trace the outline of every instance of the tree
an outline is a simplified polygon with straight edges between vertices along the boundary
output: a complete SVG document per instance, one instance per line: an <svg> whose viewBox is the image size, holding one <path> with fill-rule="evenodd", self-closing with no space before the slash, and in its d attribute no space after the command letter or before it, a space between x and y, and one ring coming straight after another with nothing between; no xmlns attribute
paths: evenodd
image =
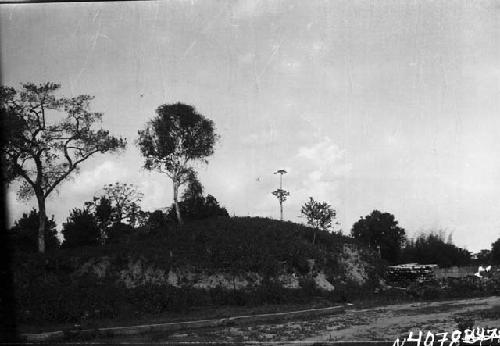
<svg viewBox="0 0 500 346"><path fill-rule="evenodd" d="M113 232L116 237L120 230L126 230L127 232L145 222L147 217L145 213L141 210L139 203L141 202L143 195L134 184L123 183L115 182L117 183L105 185L102 190L102 194L94 197L92 201L85 202L85 209L89 211L95 218L101 234L101 242L103 245ZM131 227L122 226L126 224Z"/></svg>
<svg viewBox="0 0 500 346"><path fill-rule="evenodd" d="M331 226L336 217L336 212L328 203L324 202L319 202L315 201L311 196L310 200L303 205L301 211L303 215L307 218L307 223L313 227L314 229L313 244L315 244L317 230L322 230L327 231Z"/></svg>
<svg viewBox="0 0 500 346"><path fill-rule="evenodd" d="M203 186L199 180L197 175L195 171L190 171L187 177L186 178L186 188L183 194L182 198L184 201L189 200L193 200L195 199L203 196L204 189Z"/></svg>
<svg viewBox="0 0 500 346"><path fill-rule="evenodd" d="M479 263L486 264L490 263L491 259L491 250L485 249L481 249L477 254L477 260Z"/></svg>
<svg viewBox="0 0 500 346"><path fill-rule="evenodd" d="M221 207L215 197L209 194L205 198L203 195L203 186L197 177L196 172L192 172L187 179L186 188L183 194L181 203L179 201L179 206L181 213L185 219L192 220L197 220L220 216L228 217L229 215L227 211L224 207ZM168 217L171 219L176 219L175 213L175 205L169 210Z"/></svg>
<svg viewBox="0 0 500 346"><path fill-rule="evenodd" d="M276 190L271 193L275 196L276 196L279 202L280 206L280 220L283 221L283 204L286 200L290 193L282 188L282 176L288 172L284 169L280 169L273 173L274 174L279 174L280 176L280 187Z"/></svg>
<svg viewBox="0 0 500 346"><path fill-rule="evenodd" d="M182 219L178 201L178 193L179 187L186 183L194 171L191 164L196 161L209 162L205 159L213 153L215 144L219 137L215 134L214 123L197 112L193 106L180 103L162 105L156 109L156 117L147 123L146 128L140 131L137 143L145 159L144 167L149 170L155 169L162 173L167 174L173 183L173 198L178 222L182 225Z"/></svg>
<svg viewBox="0 0 500 346"><path fill-rule="evenodd" d="M132 226L136 226L139 221L141 214L141 209L139 203L142 201L143 195L134 184L121 183L117 182L113 184L108 184L104 186L102 195L98 197L94 197L93 201L85 203L91 208L95 210L97 216L104 222L108 222L114 224L120 223L124 221Z"/></svg>
<svg viewBox="0 0 500 346"><path fill-rule="evenodd" d="M415 262L423 264L436 264L442 267L469 265L471 261L470 253L466 250L458 247L451 243L445 242L444 232L431 232L427 234L421 234L414 240L410 240L403 249L400 258L400 262L408 263L409 262Z"/></svg>
<svg viewBox="0 0 500 346"><path fill-rule="evenodd" d="M227 210L219 204L215 197L211 195L207 195L206 197L202 196L186 199L179 202L179 207L184 219L191 220L199 220L214 217L220 216L225 217L229 217ZM175 206L172 206L167 216L171 219L176 219L175 214Z"/></svg>
<svg viewBox="0 0 500 346"><path fill-rule="evenodd" d="M23 213L22 217L17 221L10 231L12 241L16 248L26 252L37 252L37 245L39 222L39 217L38 212L34 209L32 209L29 214ZM45 218L45 233L46 247L48 250L55 249L59 246L59 241L57 237L56 223L55 223L53 215L51 219Z"/></svg>
<svg viewBox="0 0 500 346"><path fill-rule="evenodd" d="M145 225L143 229L147 232L149 232L156 231L161 229L164 230L169 227L168 226L169 222L169 217L161 210L156 210L153 212L148 212L147 215L147 219L145 223Z"/></svg>
<svg viewBox="0 0 500 346"><path fill-rule="evenodd" d="M405 242L405 230L397 225L398 223L393 215L389 213L383 213L375 209L371 214L365 217L361 217L353 226L351 230L351 235L356 239L373 249L378 249L382 258L392 263L396 263L400 254L401 249Z"/></svg>
<svg viewBox="0 0 500 346"><path fill-rule="evenodd" d="M114 152L125 147L126 143L124 139L110 136L108 131L103 129L93 129L94 125L101 120L102 114L89 111L90 101L94 98L88 95L81 95L69 98L55 96L61 85L50 83L42 84L24 83L19 90L2 86L0 92L1 125L4 130L5 144L2 148L2 157L5 168L3 178L9 183L18 179L22 182L18 194L22 198L37 197L39 217L38 242L38 252L45 253L46 205L46 198L73 172L77 172L83 162L98 153Z"/></svg>
<svg viewBox="0 0 500 346"><path fill-rule="evenodd" d="M500 264L500 238L493 243L492 244L490 257L493 264Z"/></svg>
<svg viewBox="0 0 500 346"><path fill-rule="evenodd" d="M101 235L97 221L94 215L87 209L80 209L74 208L67 220L65 224L64 222L62 231L64 238L63 247L73 247L97 245L100 241Z"/></svg>

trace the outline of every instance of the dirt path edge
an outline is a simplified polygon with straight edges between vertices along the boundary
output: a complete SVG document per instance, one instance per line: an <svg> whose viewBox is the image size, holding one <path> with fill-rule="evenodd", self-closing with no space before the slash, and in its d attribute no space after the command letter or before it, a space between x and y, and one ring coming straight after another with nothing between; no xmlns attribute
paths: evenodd
<svg viewBox="0 0 500 346"><path fill-rule="evenodd" d="M182 330L188 330L200 328L209 328L213 327L242 325L250 323L275 321L278 320L289 320L297 318L308 318L325 315L340 313L345 312L345 306L335 306L325 308L309 309L289 312L236 316L218 319L188 321L184 322L174 322L123 327L112 327L89 329L77 329L62 331L58 331L34 334L21 334L22 341L31 342L40 342L55 341L80 337L106 336L129 335L135 335L153 332L172 332Z"/></svg>

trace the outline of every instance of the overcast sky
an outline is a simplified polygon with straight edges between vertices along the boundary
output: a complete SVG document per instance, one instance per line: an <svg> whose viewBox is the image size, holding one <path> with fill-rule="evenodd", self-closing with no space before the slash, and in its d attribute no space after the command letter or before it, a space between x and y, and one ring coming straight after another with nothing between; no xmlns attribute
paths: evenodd
<svg viewBox="0 0 500 346"><path fill-rule="evenodd" d="M489 247L500 235L500 6L493 1L251 1L178 1L1 5L0 10L2 84L17 87L20 82L60 82L64 96L95 95L92 110L104 112L103 126L128 139L129 146L123 155L100 155L84 164L79 175L64 184L48 203L48 210L61 225L73 207L80 207L105 184L117 181L137 184L144 193L143 209L150 210L165 207L172 202L172 185L167 176L142 170L142 158L134 143L138 132L160 104L182 102L194 105L198 111L214 121L221 139L207 166L199 166L200 177L207 193L214 195L232 214L279 218L279 204L271 192L280 184L275 170L285 168L284 186L291 194L285 205L285 219L301 222L300 207L310 196L334 205L345 234L355 221L376 209L394 214L410 236L426 231L440 229L453 234L454 243L473 251ZM30 209L28 204L16 200L14 190L9 191L11 221Z"/></svg>

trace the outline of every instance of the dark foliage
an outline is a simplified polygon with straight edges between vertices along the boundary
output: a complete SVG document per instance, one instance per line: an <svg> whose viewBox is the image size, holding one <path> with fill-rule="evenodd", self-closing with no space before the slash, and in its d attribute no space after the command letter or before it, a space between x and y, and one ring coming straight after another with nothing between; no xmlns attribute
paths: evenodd
<svg viewBox="0 0 500 346"><path fill-rule="evenodd" d="M136 229L131 226L127 224L121 223L114 223L107 231L107 243L114 243L121 242L125 241L133 235L135 234L136 230Z"/></svg>
<svg viewBox="0 0 500 346"><path fill-rule="evenodd" d="M36 323L40 321L51 322L66 322L77 323L85 325L99 319L110 318L135 318L148 314L157 314L167 312L184 312L193 307L216 305L227 305L254 306L266 304L302 303L311 299L311 292L305 289L298 290L284 289L278 283L270 282L256 289L235 291L221 288L207 289L179 288L166 285L146 285L129 289L112 282L98 282L90 278L78 280L70 280L62 282L47 281L38 287L28 286L24 289L16 292L19 302L19 320L24 323ZM319 295L318 291L313 291L315 295Z"/></svg>
<svg viewBox="0 0 500 346"><path fill-rule="evenodd" d="M477 260L478 264L488 264L492 262L491 250L485 249L481 249L477 255Z"/></svg>
<svg viewBox="0 0 500 346"><path fill-rule="evenodd" d="M153 212L146 212L144 225L138 229L139 233L144 234L154 233L161 232L167 232L173 223L171 218L165 213L161 210L156 210Z"/></svg>
<svg viewBox="0 0 500 346"><path fill-rule="evenodd" d="M369 247L373 249L379 249L381 258L388 261L389 263L394 264L398 262L401 250L402 247L405 241L405 230L397 225L398 223L393 215L389 213L383 213L375 209L371 214L363 218L363 217L353 225L351 232L353 237Z"/></svg>
<svg viewBox="0 0 500 346"><path fill-rule="evenodd" d="M101 234L96 217L88 210L74 209L63 225L63 229L62 231L64 238L63 247L73 248L74 247L94 245L98 245L101 238Z"/></svg>
<svg viewBox="0 0 500 346"><path fill-rule="evenodd" d="M493 243L492 244L491 253L490 257L492 262L495 264L500 264L500 238Z"/></svg>
<svg viewBox="0 0 500 346"><path fill-rule="evenodd" d="M188 198L179 203L179 207L182 215L185 220L199 220L206 219L212 217L229 217L227 210L223 207L221 207L215 197L211 195L207 195L206 197L202 196L196 196ZM175 207L173 204L169 211L168 215L169 219L173 220L177 220L176 215Z"/></svg>
<svg viewBox="0 0 500 346"><path fill-rule="evenodd" d="M459 248L452 244L444 242L443 236L436 233L431 233L427 235L421 235L415 240L408 242L402 252L401 263L412 263L414 262L422 264L436 264L441 267L445 267L467 265L471 263L470 254L466 249Z"/></svg>
<svg viewBox="0 0 500 346"><path fill-rule="evenodd" d="M38 247L39 213L34 209L28 214L24 213L22 217L17 221L10 231L11 241L14 247L18 250L26 252L36 252ZM53 250L59 247L59 241L57 237L56 224L53 215L51 219L45 218L46 226L45 233L46 249L49 251Z"/></svg>

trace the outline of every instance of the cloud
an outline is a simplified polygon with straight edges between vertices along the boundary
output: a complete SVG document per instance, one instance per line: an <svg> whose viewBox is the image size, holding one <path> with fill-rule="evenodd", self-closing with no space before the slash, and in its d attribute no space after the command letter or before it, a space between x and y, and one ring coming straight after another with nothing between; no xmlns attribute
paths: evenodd
<svg viewBox="0 0 500 346"><path fill-rule="evenodd" d="M313 145L300 147L294 160L298 163L299 170L307 174L306 183L327 183L332 182L345 175L351 170L351 165L345 162L345 152L328 137L323 137L320 141Z"/></svg>
<svg viewBox="0 0 500 346"><path fill-rule="evenodd" d="M309 145L304 145L298 148L297 152L288 163L285 168L289 172L284 177L284 187L291 194L286 207L288 211L289 219L296 221L304 221L299 218L301 206L311 197L319 201L326 201L335 208L340 204L341 200L339 193L339 186L351 169L351 164L345 160L345 152L335 143L328 137L324 137L319 140Z"/></svg>
<svg viewBox="0 0 500 346"><path fill-rule="evenodd" d="M80 174L74 177L71 185L67 188L67 192L79 194L100 189L103 185L119 181L125 181L128 174L128 171L124 164L113 161L105 161L91 169L87 169Z"/></svg>
<svg viewBox="0 0 500 346"><path fill-rule="evenodd" d="M148 211L152 211L168 207L172 204L173 192L172 182L166 174L162 174L146 172L142 172L140 175L140 180L138 183L138 188L144 195L141 205L142 209Z"/></svg>

